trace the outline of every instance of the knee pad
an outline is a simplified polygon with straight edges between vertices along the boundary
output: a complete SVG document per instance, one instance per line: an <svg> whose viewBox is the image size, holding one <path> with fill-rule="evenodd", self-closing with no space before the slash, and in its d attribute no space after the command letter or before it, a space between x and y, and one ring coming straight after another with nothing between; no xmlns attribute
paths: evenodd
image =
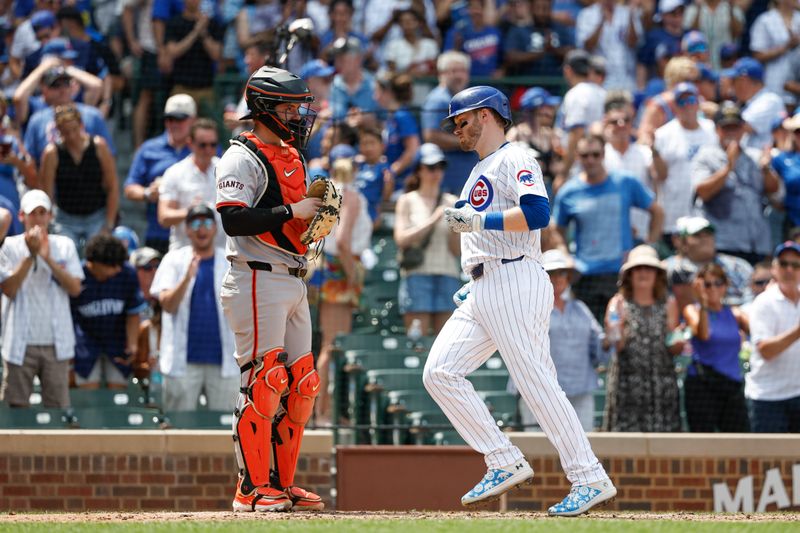
<svg viewBox="0 0 800 533"><path fill-rule="evenodd" d="M271 443L273 418L279 407L281 397L288 383L288 375L285 367L286 353L281 348L269 351L264 357L247 364L242 369L243 386L240 390L243 395L240 400L240 407L235 411L236 419L233 427L236 456L240 471L242 493L246 494L258 487L269 483Z"/></svg>
<svg viewBox="0 0 800 533"><path fill-rule="evenodd" d="M313 355L310 353L303 356L292 364L289 368L291 380L288 393L284 398L284 411L276 417L273 430L273 447L275 458L276 475L273 484L279 484L281 488L287 488L294 485L294 477L305 425L313 412L314 401L319 392L320 382L314 366Z"/></svg>

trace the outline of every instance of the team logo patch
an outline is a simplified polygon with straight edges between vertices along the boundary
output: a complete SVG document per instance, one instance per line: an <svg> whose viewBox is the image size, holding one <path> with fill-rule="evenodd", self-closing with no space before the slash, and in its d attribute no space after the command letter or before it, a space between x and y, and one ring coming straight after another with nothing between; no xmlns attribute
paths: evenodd
<svg viewBox="0 0 800 533"><path fill-rule="evenodd" d="M518 172L516 177L519 182L524 186L531 187L535 185L535 181L533 173L529 170L522 170Z"/></svg>
<svg viewBox="0 0 800 533"><path fill-rule="evenodd" d="M470 203L475 210L482 211L486 209L490 204L493 198L493 189L489 181L485 176L481 175L471 189L468 197Z"/></svg>

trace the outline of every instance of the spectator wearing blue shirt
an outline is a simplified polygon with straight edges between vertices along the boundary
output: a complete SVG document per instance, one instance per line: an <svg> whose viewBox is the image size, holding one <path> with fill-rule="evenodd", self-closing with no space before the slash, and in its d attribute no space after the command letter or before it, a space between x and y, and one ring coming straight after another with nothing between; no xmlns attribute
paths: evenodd
<svg viewBox="0 0 800 533"><path fill-rule="evenodd" d="M447 51L440 55L437 61L439 84L428 95L424 103L421 115L421 124L424 142L436 144L444 151L448 163L441 186L444 192L459 195L473 167L479 161L476 152L465 152L461 150L456 136L441 130L440 123L448 114L449 103L453 96L468 86L471 61L469 55L455 51Z"/></svg>
<svg viewBox="0 0 800 533"><path fill-rule="evenodd" d="M359 152L363 159L357 166L355 181L357 187L367 200L369 213L373 223L377 222L382 199L391 195L394 189L388 163L383 155L385 148L382 131L376 127L362 128L359 132Z"/></svg>
<svg viewBox="0 0 800 533"><path fill-rule="evenodd" d="M469 55L471 59L471 69L470 73L472 77L496 77L501 74L502 42L502 36L498 28L485 20L484 11L485 0L469 0L468 4L469 20L457 26L452 27L445 37L443 49L462 51Z"/></svg>
<svg viewBox="0 0 800 533"><path fill-rule="evenodd" d="M135 271L127 263L128 251L120 240L110 235L100 234L90 239L85 250L86 261L83 267L84 280L80 294L72 298L71 304L76 333L75 382L81 388L98 389L104 379L109 389L125 389L131 370L131 363L136 352L141 313L147 307L142 295Z"/></svg>
<svg viewBox="0 0 800 533"><path fill-rule="evenodd" d="M547 76L560 76L561 66L565 55L571 46L570 38L561 26L554 24L551 18L552 0L513 0L509 2L511 26L506 33L503 46L506 75Z"/></svg>
<svg viewBox="0 0 800 533"><path fill-rule="evenodd" d="M195 101L185 93L171 96L167 101L164 110L166 132L147 141L136 151L125 184L124 191L126 198L135 201L145 202L147 206L147 228L145 236L145 244L163 253L168 250L170 230L158 224L157 208L161 178L169 167L191 154L189 144L190 132L197 113Z"/></svg>
<svg viewBox="0 0 800 533"><path fill-rule="evenodd" d="M192 244L167 253L158 268L150 289L151 295L159 301L162 307L160 350L160 369L164 377L164 411L196 410L200 393L204 392L211 410L230 411L234 407L236 395L240 385L239 368L234 357L233 331L226 325L218 296L229 266L223 249L213 247L217 228L214 210L203 204L198 204L189 210L186 219L187 234Z"/></svg>
<svg viewBox="0 0 800 533"><path fill-rule="evenodd" d="M406 74L397 74L379 79L376 87L375 98L381 108L389 113L384 126L384 134L386 149L386 155L390 170L395 182L395 190L401 190L406 178L410 173L420 145L420 136L419 127L412 113L406 108L412 97L412 78Z"/></svg>
<svg viewBox="0 0 800 533"><path fill-rule="evenodd" d="M780 153L771 160L771 168L778 174L783 182L786 190L783 203L791 226L800 226L800 112L784 120L782 125L790 134L791 149Z"/></svg>
<svg viewBox="0 0 800 533"><path fill-rule="evenodd" d="M331 90L330 103L333 121L342 121L351 111L358 111L374 115L378 107L374 99L375 82L374 77L363 69L363 47L359 39L352 37L336 39L331 47L336 71Z"/></svg>
<svg viewBox="0 0 800 533"><path fill-rule="evenodd" d="M580 139L577 146L577 152L583 171L560 189L555 199L553 212L555 224L565 242L569 223L575 223L576 265L582 276L574 288L576 296L587 304L596 318L602 320L606 305L617 290L618 274L626 253L633 247L633 235L630 217L631 206L650 211L649 242L656 242L660 237L664 211L654 201L654 195L635 177L618 173L607 174L603 164L605 142L601 136L589 134Z"/></svg>
<svg viewBox="0 0 800 533"><path fill-rule="evenodd" d="M29 188L35 187L38 183L37 171L32 159L25 149L17 131L12 127L10 118L6 114L7 104L0 98L0 139L0 197L4 197L10 201L13 206L12 212L16 215L20 207L20 199L17 187L18 178L21 177Z"/></svg>

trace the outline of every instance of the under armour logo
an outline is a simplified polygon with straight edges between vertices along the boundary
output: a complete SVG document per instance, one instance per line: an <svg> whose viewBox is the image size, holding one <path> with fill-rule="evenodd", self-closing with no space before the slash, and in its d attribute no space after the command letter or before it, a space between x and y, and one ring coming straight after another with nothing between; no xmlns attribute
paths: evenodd
<svg viewBox="0 0 800 533"><path fill-rule="evenodd" d="M285 177L291 177L297 170L297 168L294 168L289 172L288 173L286 169L284 169L284 173Z"/></svg>

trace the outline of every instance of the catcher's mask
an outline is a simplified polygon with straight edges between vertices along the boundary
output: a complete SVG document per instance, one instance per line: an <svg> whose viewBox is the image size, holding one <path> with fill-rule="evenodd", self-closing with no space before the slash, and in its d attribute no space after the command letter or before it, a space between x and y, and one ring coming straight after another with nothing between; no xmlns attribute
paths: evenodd
<svg viewBox="0 0 800 533"><path fill-rule="evenodd" d="M283 140L301 150L307 145L317 114L310 106L315 99L302 79L288 71L265 65L255 72L248 81L245 91L245 99L250 112L240 120L252 119L258 120ZM281 104L298 104L297 113L287 110L275 110Z"/></svg>

